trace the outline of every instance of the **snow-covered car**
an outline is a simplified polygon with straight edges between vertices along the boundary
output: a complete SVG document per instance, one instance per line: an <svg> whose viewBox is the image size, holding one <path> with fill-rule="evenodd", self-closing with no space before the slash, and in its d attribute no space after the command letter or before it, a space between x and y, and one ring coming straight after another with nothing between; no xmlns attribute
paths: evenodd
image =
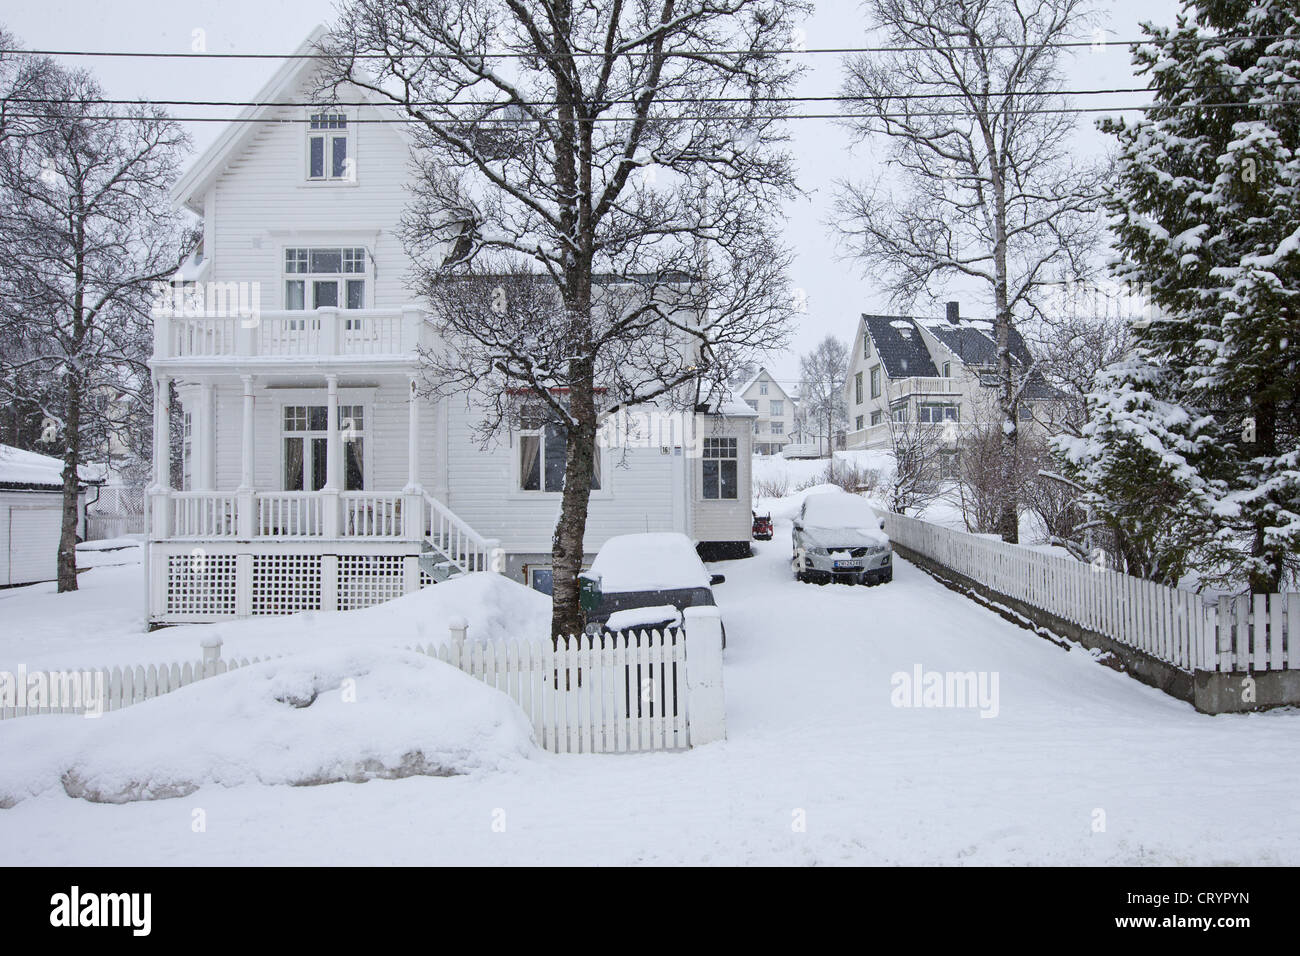
<svg viewBox="0 0 1300 956"><path fill-rule="evenodd" d="M808 495L793 526L793 566L797 580L826 582L837 580L853 583L876 584L893 580L892 547L884 529L884 521L866 499L839 489Z"/></svg>
<svg viewBox="0 0 1300 956"><path fill-rule="evenodd" d="M653 532L616 536L607 540L599 550L590 569L582 573L582 589L588 634L597 634L606 631L656 630L681 626L683 609L693 606L716 606L712 586L725 582L725 576L711 574L700 559L691 540L681 533Z"/></svg>

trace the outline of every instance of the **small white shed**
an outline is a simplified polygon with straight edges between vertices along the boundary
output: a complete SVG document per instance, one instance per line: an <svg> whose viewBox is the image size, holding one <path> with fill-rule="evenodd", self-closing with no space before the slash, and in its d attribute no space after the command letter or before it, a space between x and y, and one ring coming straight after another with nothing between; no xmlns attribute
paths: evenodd
<svg viewBox="0 0 1300 956"><path fill-rule="evenodd" d="M0 444L0 586L20 585L56 579L62 508L62 460ZM84 488L79 500L79 534L83 529L85 500Z"/></svg>

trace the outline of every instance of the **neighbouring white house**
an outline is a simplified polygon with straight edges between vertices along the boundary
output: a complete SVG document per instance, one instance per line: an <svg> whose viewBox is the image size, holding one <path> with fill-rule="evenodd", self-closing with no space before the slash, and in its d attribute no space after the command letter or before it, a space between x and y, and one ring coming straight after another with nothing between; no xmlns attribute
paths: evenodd
<svg viewBox="0 0 1300 956"><path fill-rule="evenodd" d="M22 585L57 579L57 558L62 525L63 462L58 459L6 445L0 445L0 586ZM83 474L78 506L78 537L84 533L86 479Z"/></svg>
<svg viewBox="0 0 1300 956"><path fill-rule="evenodd" d="M753 422L754 454L773 455L780 454L785 445L791 440L795 419L795 400L791 393L787 392L766 368L760 368L754 376L736 391L737 396L755 412L757 417Z"/></svg>
<svg viewBox="0 0 1300 956"><path fill-rule="evenodd" d="M479 417L463 395L430 400L416 395L422 351L439 348L438 333L406 287L410 264L399 237L399 221L409 200L410 144L402 124L363 122L393 114L377 105L325 109L278 105L249 106L194 163L173 189L174 201L203 219L202 244L175 279L207 290L202 315L155 313L155 435L167 435L169 385L175 382L184 426L183 487L170 487L166 441L156 440L148 550L149 617L154 624L361 607L389 599L468 570L496 570L545 591L550 587L551 541L559 510L564 438L554 427L528 418L484 448L473 433ZM608 537L638 531L680 531L708 550L749 547L753 411L731 399L630 429L607 420L613 444L600 448L584 547L589 561ZM263 104L308 103L316 62L306 56L287 61L253 99ZM214 297L243 304L240 310L211 309ZM348 89L341 101L372 102L362 90ZM320 29L298 49L309 53Z"/></svg>
<svg viewBox="0 0 1300 956"><path fill-rule="evenodd" d="M991 321L962 319L957 302L948 302L944 318L862 314L856 327L845 386L845 398L849 419L846 447L850 449L890 447L892 422L936 425L935 434L961 435L966 430L996 421L998 373L996 344ZM1029 370L1030 379L1023 390L1019 416L1028 423L1038 403L1055 401L1060 395L1032 368L1033 360L1020 334L1013 332L1011 340L1012 362L1018 370Z"/></svg>

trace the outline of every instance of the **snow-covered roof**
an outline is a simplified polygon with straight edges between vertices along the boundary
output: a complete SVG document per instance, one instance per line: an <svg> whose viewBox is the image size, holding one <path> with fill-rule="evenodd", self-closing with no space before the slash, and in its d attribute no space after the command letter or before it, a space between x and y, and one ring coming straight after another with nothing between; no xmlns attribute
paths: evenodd
<svg viewBox="0 0 1300 956"><path fill-rule="evenodd" d="M5 445L0 445L0 486L33 488L46 487L57 489L62 487L63 462L58 459Z"/></svg>
<svg viewBox="0 0 1300 956"><path fill-rule="evenodd" d="M0 487L11 489L61 489L63 484L62 475L64 464L60 459L6 445L0 444ZM84 465L78 468L79 482L84 483L102 483L103 479L100 466Z"/></svg>
<svg viewBox="0 0 1300 956"><path fill-rule="evenodd" d="M710 586L711 577L697 553L690 539L683 534L674 532L652 532L616 536L608 539L600 548L588 573L600 576L602 593L656 590L670 590Z"/></svg>

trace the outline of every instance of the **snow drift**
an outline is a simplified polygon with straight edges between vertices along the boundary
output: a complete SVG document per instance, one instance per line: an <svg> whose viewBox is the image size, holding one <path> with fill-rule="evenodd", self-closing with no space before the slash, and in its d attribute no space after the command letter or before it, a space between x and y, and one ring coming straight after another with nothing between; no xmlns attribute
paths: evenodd
<svg viewBox="0 0 1300 956"><path fill-rule="evenodd" d="M277 784L299 786L415 776L448 776L504 769L537 753L529 720L509 698L449 665L420 653L373 647L349 647L310 652L246 667L92 720L66 717L25 718L0 724L0 808L61 784L67 794L94 802L117 803L182 797L205 785Z"/></svg>

